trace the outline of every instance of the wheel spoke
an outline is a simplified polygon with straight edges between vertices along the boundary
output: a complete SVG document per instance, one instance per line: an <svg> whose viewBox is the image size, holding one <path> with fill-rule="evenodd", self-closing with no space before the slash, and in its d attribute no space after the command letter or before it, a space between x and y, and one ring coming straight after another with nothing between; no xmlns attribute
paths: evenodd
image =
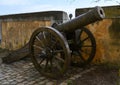
<svg viewBox="0 0 120 85"><path fill-rule="evenodd" d="M56 56L54 57L63 63L66 61L59 56Z"/></svg>
<svg viewBox="0 0 120 85"><path fill-rule="evenodd" d="M42 39L41 41L37 35L36 38L39 42L40 42L41 46L45 47L44 42L43 44Z"/></svg>
<svg viewBox="0 0 120 85"><path fill-rule="evenodd" d="M88 55L91 55L89 53L81 49L80 50L80 51Z"/></svg>
<svg viewBox="0 0 120 85"><path fill-rule="evenodd" d="M80 46L83 47L94 47L91 45L82 45L84 46Z"/></svg>
<svg viewBox="0 0 120 85"><path fill-rule="evenodd" d="M52 40L52 36L49 32L49 34L47 34L46 38L48 42L49 40L49 45L50 47L52 43L53 45Z"/></svg>
<svg viewBox="0 0 120 85"><path fill-rule="evenodd" d="M32 46L41 50L43 50L43 48L39 46L35 45Z"/></svg>
<svg viewBox="0 0 120 85"><path fill-rule="evenodd" d="M46 34L43 30L42 35L43 33L43 43L44 43L46 47L47 45L48 47L49 43L46 36L47 32Z"/></svg>
<svg viewBox="0 0 120 85"><path fill-rule="evenodd" d="M44 31L42 32L44 39L46 39L46 36Z"/></svg>
<svg viewBox="0 0 120 85"><path fill-rule="evenodd" d="M43 57L39 63L40 66L41 64L45 59L46 58L44 58Z"/></svg>
<svg viewBox="0 0 120 85"><path fill-rule="evenodd" d="M86 61L80 52L79 51L79 55L81 59L85 62Z"/></svg>
<svg viewBox="0 0 120 85"><path fill-rule="evenodd" d="M46 60L45 69L47 69L49 60L47 58Z"/></svg>
<svg viewBox="0 0 120 85"><path fill-rule="evenodd" d="M81 43L82 43L88 39L90 38L88 37L87 37L80 42Z"/></svg>

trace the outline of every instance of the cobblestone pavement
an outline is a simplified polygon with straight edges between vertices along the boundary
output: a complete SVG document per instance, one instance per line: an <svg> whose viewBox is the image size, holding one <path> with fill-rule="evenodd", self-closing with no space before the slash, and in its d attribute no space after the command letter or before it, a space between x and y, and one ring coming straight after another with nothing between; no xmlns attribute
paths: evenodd
<svg viewBox="0 0 120 85"><path fill-rule="evenodd" d="M60 80L54 80L46 78L38 73L38 72L34 67L30 60L31 59L27 59L25 60L21 60L17 62L15 62L11 64L1 64L0 67L0 85L68 85L67 83L72 81L81 76L81 74L85 73L86 72L91 70L82 71L82 73L81 70L83 69L79 69L77 70L81 73L79 74L76 75L76 74L71 75L71 77L67 78L63 80L64 79ZM70 74L69 71L68 74ZM77 69L72 69L75 70Z"/></svg>
<svg viewBox="0 0 120 85"><path fill-rule="evenodd" d="M0 85L44 85L48 83L55 83L51 81L40 75L36 70L30 61L29 61L22 60L17 62L7 65L9 64L1 64L0 67Z"/></svg>

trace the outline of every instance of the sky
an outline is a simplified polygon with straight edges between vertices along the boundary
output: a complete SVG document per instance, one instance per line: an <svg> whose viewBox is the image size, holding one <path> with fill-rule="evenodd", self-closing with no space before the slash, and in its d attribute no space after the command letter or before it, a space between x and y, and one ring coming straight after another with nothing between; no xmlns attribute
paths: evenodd
<svg viewBox="0 0 120 85"><path fill-rule="evenodd" d="M0 0L0 15L16 14L23 13L39 12L44 11L52 11L50 10L54 11L52 10L56 11L54 10L64 11L68 13L68 14L72 13L74 15L76 7L77 8L85 8L97 6L107 6L120 5L120 4L116 2L120 2L120 0L114 0L110 1L110 0L105 1L107 0L102 0L98 2L94 2L94 0Z"/></svg>

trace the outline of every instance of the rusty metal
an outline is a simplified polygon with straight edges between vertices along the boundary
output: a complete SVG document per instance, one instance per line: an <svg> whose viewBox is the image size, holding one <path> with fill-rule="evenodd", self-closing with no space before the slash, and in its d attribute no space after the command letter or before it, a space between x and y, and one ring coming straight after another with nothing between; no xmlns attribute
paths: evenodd
<svg viewBox="0 0 120 85"><path fill-rule="evenodd" d="M83 26L85 26L96 21L102 20L105 16L103 9L99 7L96 7L92 10L88 11L88 12L81 15L80 15L74 19L71 20L64 23L58 24L53 23L52 27L41 27L36 30L32 35L29 43L29 47L31 55L32 60L34 65L39 72L44 75L48 77L55 78L57 78L65 73L67 69L70 64L73 65L83 66L89 64L93 59L95 55L96 51L96 44L95 39L93 35L88 29Z"/></svg>
<svg viewBox="0 0 120 85"><path fill-rule="evenodd" d="M105 19L105 15L104 12L102 8L97 6L98 7L96 7L93 9L89 11L88 12L78 16L75 18L71 20L61 24L57 25L56 29L60 31L67 32L71 32L82 27L95 22L103 19L104 17Z"/></svg>

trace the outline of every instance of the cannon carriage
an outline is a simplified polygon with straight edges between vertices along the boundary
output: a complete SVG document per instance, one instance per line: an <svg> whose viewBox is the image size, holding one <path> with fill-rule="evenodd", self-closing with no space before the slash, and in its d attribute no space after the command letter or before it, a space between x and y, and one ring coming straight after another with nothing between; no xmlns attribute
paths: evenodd
<svg viewBox="0 0 120 85"><path fill-rule="evenodd" d="M84 66L90 63L93 59L95 55L96 51L96 44L95 39L93 35L85 26L87 25L103 19L105 16L103 9L100 7L95 7L95 8L75 18L64 23L58 24L54 23L51 27L41 27L34 31L30 39L29 44L29 49L31 56L32 61L36 69L42 74L49 77L53 78L57 78L65 73L70 65Z"/></svg>

